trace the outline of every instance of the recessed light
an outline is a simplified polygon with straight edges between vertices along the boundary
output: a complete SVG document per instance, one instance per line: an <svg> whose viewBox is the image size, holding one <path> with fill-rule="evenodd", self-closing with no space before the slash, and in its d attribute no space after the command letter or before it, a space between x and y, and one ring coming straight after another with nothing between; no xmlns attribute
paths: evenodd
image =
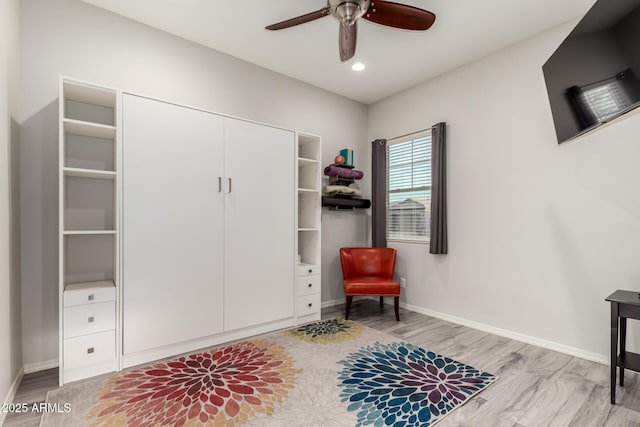
<svg viewBox="0 0 640 427"><path fill-rule="evenodd" d="M360 62L357 62L352 65L352 70L357 71L361 71L365 69L366 67L366 65Z"/></svg>

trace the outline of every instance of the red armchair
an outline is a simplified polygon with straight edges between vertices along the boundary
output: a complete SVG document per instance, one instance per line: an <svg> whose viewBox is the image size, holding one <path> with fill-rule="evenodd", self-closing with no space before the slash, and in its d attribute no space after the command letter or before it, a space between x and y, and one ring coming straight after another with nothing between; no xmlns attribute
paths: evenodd
<svg viewBox="0 0 640 427"><path fill-rule="evenodd" d="M392 248L340 248L340 256L344 280L343 285L346 298L346 310L345 319L349 318L350 307L354 296L380 296L380 307L383 308L383 296L393 296L396 320L399 321L399 307L400 285L393 280L396 256L396 250Z"/></svg>

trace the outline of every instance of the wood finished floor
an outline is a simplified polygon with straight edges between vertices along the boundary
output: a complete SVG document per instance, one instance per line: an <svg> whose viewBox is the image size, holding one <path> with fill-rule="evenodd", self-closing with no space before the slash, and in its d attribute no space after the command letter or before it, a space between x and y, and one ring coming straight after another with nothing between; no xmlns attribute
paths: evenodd
<svg viewBox="0 0 640 427"><path fill-rule="evenodd" d="M617 405L609 405L609 367L476 330L406 310L400 310L400 322L395 321L392 307L385 306L384 312L380 314L377 302L370 300L355 300L352 308L351 319L415 344L497 375L499 380L473 399L438 423L438 427L464 426L475 427L590 426L625 427L640 426L640 376L629 371L626 375L624 388L617 387ZM53 369L25 376L15 399L16 403L44 402L47 391L57 388L57 370ZM38 414L15 415L10 413L5 422L6 427L38 426L40 421ZM343 305L322 310L322 318L343 316Z"/></svg>

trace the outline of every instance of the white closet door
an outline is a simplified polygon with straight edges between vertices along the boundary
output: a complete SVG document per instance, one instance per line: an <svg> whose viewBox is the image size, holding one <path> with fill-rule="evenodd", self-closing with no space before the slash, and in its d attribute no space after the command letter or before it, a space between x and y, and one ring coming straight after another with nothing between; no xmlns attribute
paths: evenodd
<svg viewBox="0 0 640 427"><path fill-rule="evenodd" d="M233 119L225 119L225 170L226 176L225 225L225 330L231 330L276 320L284 319L293 315L294 275L294 136L293 132Z"/></svg>
<svg viewBox="0 0 640 427"><path fill-rule="evenodd" d="M223 330L223 192L218 189L219 177L223 177L223 149L224 121L220 116L132 95L123 95L123 106L123 353L130 354L218 333Z"/></svg>

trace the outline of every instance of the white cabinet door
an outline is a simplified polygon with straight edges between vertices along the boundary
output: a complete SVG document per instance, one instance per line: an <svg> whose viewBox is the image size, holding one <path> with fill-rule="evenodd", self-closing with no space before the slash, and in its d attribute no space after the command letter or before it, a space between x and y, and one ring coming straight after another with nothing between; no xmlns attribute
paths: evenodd
<svg viewBox="0 0 640 427"><path fill-rule="evenodd" d="M219 177L223 178L223 118L213 114L131 95L123 95L123 104L123 351L125 355L215 334L223 331L223 192L218 189Z"/></svg>
<svg viewBox="0 0 640 427"><path fill-rule="evenodd" d="M225 203L225 330L232 330L293 316L294 276L294 164L294 133L287 131L234 119L225 119L225 171L227 179L225 183L226 198Z"/></svg>

